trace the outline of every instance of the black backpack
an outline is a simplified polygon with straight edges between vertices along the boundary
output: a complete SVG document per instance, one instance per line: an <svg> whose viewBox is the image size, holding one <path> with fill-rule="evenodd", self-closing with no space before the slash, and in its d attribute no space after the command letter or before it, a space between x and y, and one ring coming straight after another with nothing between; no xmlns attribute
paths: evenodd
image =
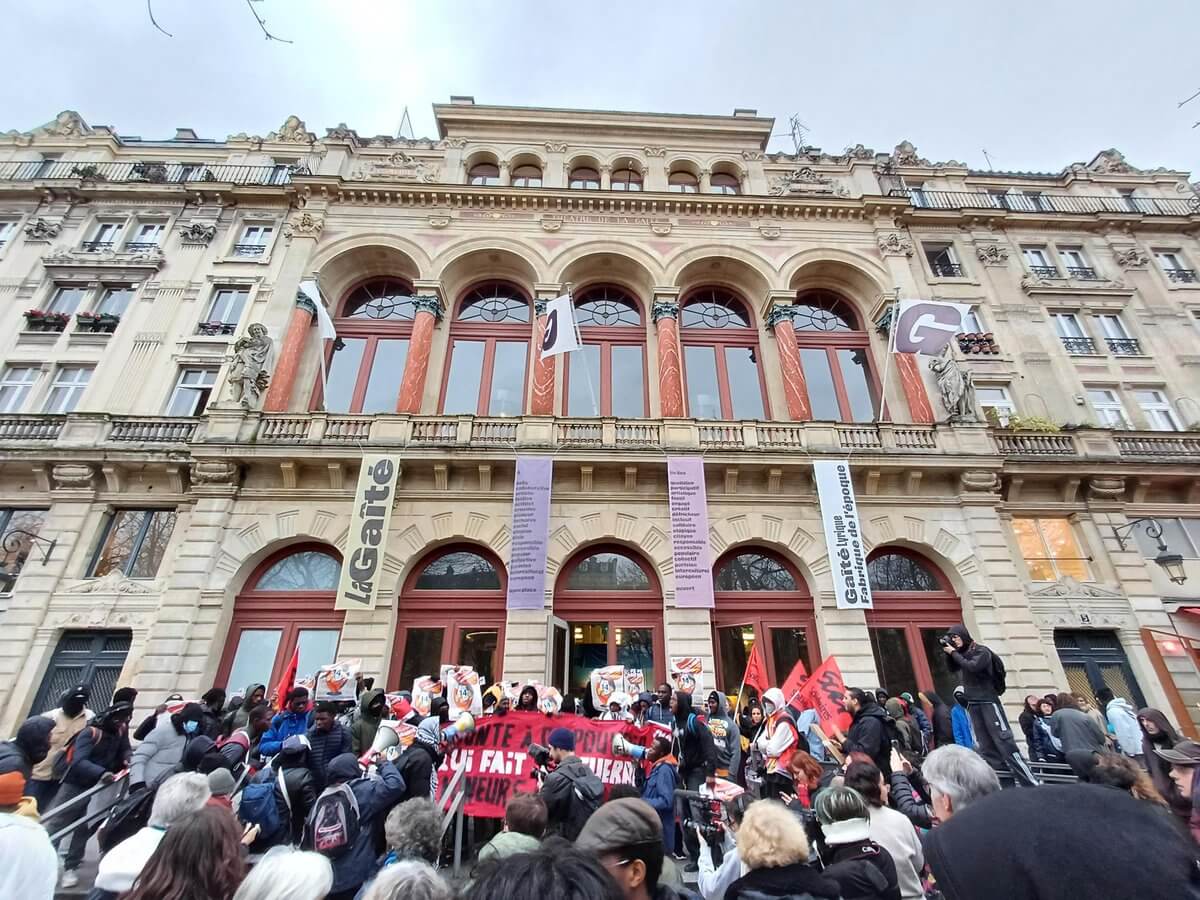
<svg viewBox="0 0 1200 900"><path fill-rule="evenodd" d="M315 802L306 823L304 838L304 846L331 858L339 857L351 849L357 841L360 830L360 813L357 799L347 782L325 789Z"/></svg>
<svg viewBox="0 0 1200 900"><path fill-rule="evenodd" d="M991 668L991 676L993 687L998 695L1002 695L1006 690L1006 668L1001 658L995 652L991 652L992 665Z"/></svg>
<svg viewBox="0 0 1200 900"><path fill-rule="evenodd" d="M570 781L573 795L569 813L563 825L563 836L571 841L576 840L591 814L599 808L603 801L603 782L585 764L579 763L577 767L573 766L562 770L562 774Z"/></svg>

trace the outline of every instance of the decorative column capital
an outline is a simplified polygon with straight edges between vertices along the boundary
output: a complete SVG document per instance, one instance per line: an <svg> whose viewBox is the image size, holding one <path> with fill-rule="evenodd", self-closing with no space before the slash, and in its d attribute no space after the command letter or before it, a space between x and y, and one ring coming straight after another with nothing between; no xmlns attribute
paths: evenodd
<svg viewBox="0 0 1200 900"><path fill-rule="evenodd" d="M444 314L443 307L440 298L435 295L415 295L412 299L413 306L416 312L427 312L432 314L437 321L441 320Z"/></svg>
<svg viewBox="0 0 1200 900"><path fill-rule="evenodd" d="M315 318L317 314L316 304L302 291L298 290L295 299L296 307L304 310Z"/></svg>
<svg viewBox="0 0 1200 900"><path fill-rule="evenodd" d="M679 316L680 306L676 300L672 299L670 300L655 300L652 307L652 320L655 324L661 319L666 318L677 320Z"/></svg>
<svg viewBox="0 0 1200 900"><path fill-rule="evenodd" d="M546 315L548 299L540 298L536 298L534 302L535 315L539 318Z"/></svg>
<svg viewBox="0 0 1200 900"><path fill-rule="evenodd" d="M770 308L766 318L766 324L773 330L779 322L786 320L790 323L798 312L794 306L774 303Z"/></svg>

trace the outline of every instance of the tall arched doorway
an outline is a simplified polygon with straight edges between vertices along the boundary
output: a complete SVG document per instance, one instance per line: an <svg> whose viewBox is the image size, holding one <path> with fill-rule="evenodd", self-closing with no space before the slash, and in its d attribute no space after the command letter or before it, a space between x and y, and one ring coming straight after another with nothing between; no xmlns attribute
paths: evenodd
<svg viewBox="0 0 1200 900"><path fill-rule="evenodd" d="M313 675L319 667L336 661L344 614L334 607L342 560L333 548L318 542L291 546L268 557L256 568L235 600L233 615L215 683L226 686L230 693L252 683L272 686L279 681L297 646L299 650L298 675Z"/></svg>
<svg viewBox="0 0 1200 900"><path fill-rule="evenodd" d="M876 667L884 689L892 696L901 692L934 689L948 702L959 679L949 668L938 639L949 626L962 621L962 610L959 598L940 569L921 555L905 548L885 547L873 552L868 561L868 570L875 607L865 613Z"/></svg>
<svg viewBox="0 0 1200 900"><path fill-rule="evenodd" d="M786 679L797 661L802 661L809 673L821 659L817 646L813 599L806 583L794 567L780 555L761 548L741 547L724 554L714 567L715 608L713 617L717 655L717 686L726 694L738 694L748 657L756 642L761 647L769 679L773 685L779 685Z"/></svg>
<svg viewBox="0 0 1200 900"><path fill-rule="evenodd" d="M450 545L434 551L415 565L405 581L399 599L397 632L389 671L388 684L391 689L409 690L415 678L425 675L437 676L442 663L470 665L491 684L501 676L500 666L505 618L506 574L502 563L488 549L475 545Z"/></svg>
<svg viewBox="0 0 1200 900"><path fill-rule="evenodd" d="M578 552L563 566L556 584L552 619L551 684L580 698L588 685L588 675L593 668L619 664L643 670L647 685L663 680L667 672L663 631L663 599L657 576L650 564L621 546L599 544Z"/></svg>

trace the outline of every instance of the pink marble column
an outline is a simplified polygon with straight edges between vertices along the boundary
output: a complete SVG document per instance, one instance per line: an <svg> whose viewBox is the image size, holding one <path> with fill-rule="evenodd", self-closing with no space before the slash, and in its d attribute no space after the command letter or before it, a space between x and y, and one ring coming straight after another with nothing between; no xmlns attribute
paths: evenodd
<svg viewBox="0 0 1200 900"><path fill-rule="evenodd" d="M677 302L656 301L653 306L652 317L656 326L659 370L659 387L661 414L662 418L679 418L685 416L681 367L681 355L677 325L679 307Z"/></svg>
<svg viewBox="0 0 1200 900"><path fill-rule="evenodd" d="M915 424L933 424L935 420L933 411L921 377L916 355L908 353L894 353L894 361L898 376L909 408L911 421Z"/></svg>
<svg viewBox="0 0 1200 900"><path fill-rule="evenodd" d="M441 302L436 296L415 296L414 300L415 314L397 405L397 413L420 414L429 363L435 324L441 316Z"/></svg>
<svg viewBox="0 0 1200 900"><path fill-rule="evenodd" d="M530 414L548 416L554 414L555 374L556 357L541 358L541 348L547 322L546 309L546 300L535 300L536 317L531 350L533 357L533 383Z"/></svg>
<svg viewBox="0 0 1200 900"><path fill-rule="evenodd" d="M282 412L288 410L305 346L308 331L316 315L316 309L307 297L298 294L295 308L290 318L279 357L270 381L262 409L267 412Z"/></svg>
<svg viewBox="0 0 1200 900"><path fill-rule="evenodd" d="M773 329L780 358L781 372L783 378L785 397L789 418L794 421L812 421L812 409L791 318L791 306L773 306L766 322Z"/></svg>

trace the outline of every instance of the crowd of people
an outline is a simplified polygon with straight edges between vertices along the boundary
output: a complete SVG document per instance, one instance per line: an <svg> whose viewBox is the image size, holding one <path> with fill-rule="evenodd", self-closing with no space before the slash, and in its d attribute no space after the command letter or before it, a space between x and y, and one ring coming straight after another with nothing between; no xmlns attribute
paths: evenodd
<svg viewBox="0 0 1200 900"><path fill-rule="evenodd" d="M304 687L294 687L272 704L263 684L229 697L218 687L191 702L176 694L135 724L136 691L123 687L96 713L86 684L67 691L56 709L28 719L0 749L0 897L51 898L57 887L74 887L89 839L97 832L102 853L89 900L322 900L574 898L581 900L763 900L882 900L1093 897L1200 898L1200 744L1182 738L1161 710L1134 708L1110 691L1026 697L1019 721L1032 760L1079 784L1043 785L1018 747L999 699L1005 690L1003 661L957 625L941 641L950 667L962 675L950 704L933 691L897 694L851 686L842 699L849 726L824 728L817 713L771 687L739 707L717 690L701 698L663 684L636 697L618 696L595 716L627 723L618 751L636 759L634 783L607 786L576 753L577 733L566 719L549 723L544 757L532 751L534 779L508 797L499 829L461 874L447 871L437 773L455 731L445 699L433 696L426 716L415 711L409 695L384 693L361 679L352 708L312 698ZM527 686L515 694L491 692L485 715L538 711L538 689ZM410 744L376 740L388 718L412 725Z"/></svg>

